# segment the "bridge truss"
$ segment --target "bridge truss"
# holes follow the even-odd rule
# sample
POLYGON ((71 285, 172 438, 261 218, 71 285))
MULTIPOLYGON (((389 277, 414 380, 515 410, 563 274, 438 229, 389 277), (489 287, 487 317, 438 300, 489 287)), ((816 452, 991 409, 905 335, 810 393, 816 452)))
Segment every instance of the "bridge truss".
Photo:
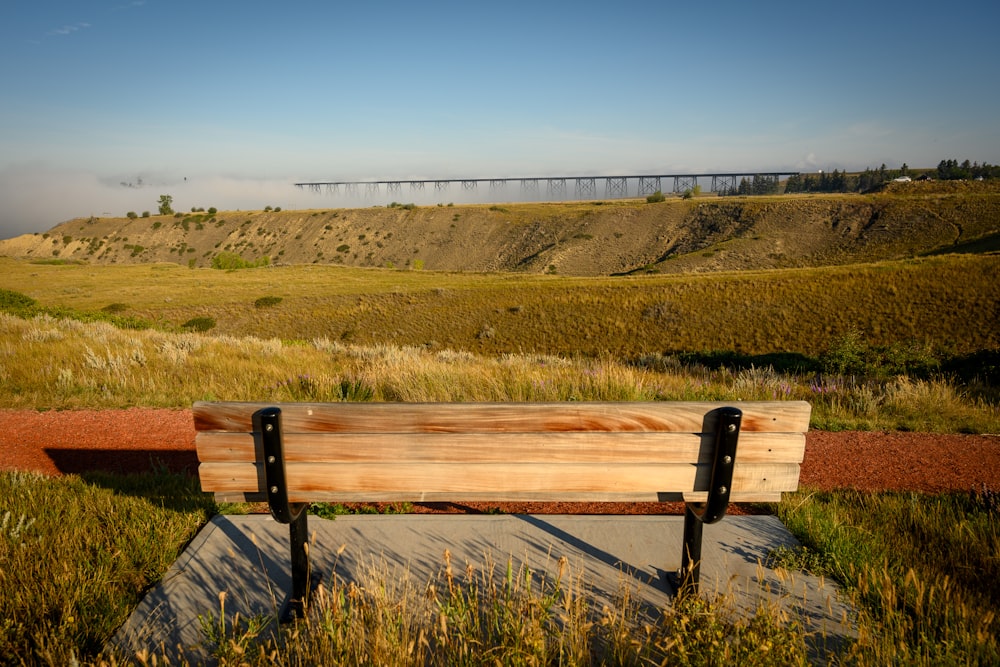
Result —
POLYGON ((572 183, 572 198, 576 200, 596 200, 600 191, 607 199, 622 199, 632 197, 644 197, 664 190, 664 183, 670 184, 674 193, 682 193, 700 186, 711 192, 725 194, 734 193, 742 180, 752 181, 758 178, 781 178, 800 174, 796 172, 747 172, 688 174, 661 174, 618 176, 563 176, 406 180, 300 182, 293 184, 298 188, 330 195, 358 196, 362 190, 367 198, 379 197, 383 189, 387 195, 401 194, 404 186, 412 193, 424 192, 426 186, 432 185, 436 195, 446 194, 453 185, 465 193, 474 193, 483 185, 494 197, 507 195, 510 190, 518 188, 521 199, 537 200, 543 191, 549 200, 566 200, 572 183), (598 187, 602 181, 604 188, 598 187))

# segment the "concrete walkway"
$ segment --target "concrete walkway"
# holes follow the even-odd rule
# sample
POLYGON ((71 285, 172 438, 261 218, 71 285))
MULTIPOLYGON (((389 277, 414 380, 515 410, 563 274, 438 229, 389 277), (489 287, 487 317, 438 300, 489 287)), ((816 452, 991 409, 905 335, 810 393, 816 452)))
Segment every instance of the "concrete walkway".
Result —
MULTIPOLYGON (((350 515, 331 520, 309 517, 311 566, 327 586, 332 579, 361 582, 375 570, 423 585, 443 571, 447 549, 456 574, 464 573, 467 562, 480 569, 490 561, 503 573, 509 560, 549 579, 557 576, 559 559, 566 556, 571 573, 582 572, 584 582, 597 600, 614 600, 626 586, 650 611, 669 605, 674 594, 670 575, 680 567, 683 516, 507 515, 452 515, 350 515)), ((278 616, 290 588, 288 528, 265 515, 215 516, 196 537, 155 588, 148 593, 111 643, 129 652, 142 649, 173 654, 179 650, 195 661, 208 656, 199 616, 221 615, 220 592, 226 592, 224 612, 228 624, 236 612, 244 619, 257 615, 278 616)), ((777 601, 832 646, 853 633, 847 622, 850 615, 831 582, 801 573, 765 569, 761 564, 771 549, 798 544, 775 516, 731 516, 704 528, 701 594, 731 593, 740 607, 752 610, 763 600, 777 601)))

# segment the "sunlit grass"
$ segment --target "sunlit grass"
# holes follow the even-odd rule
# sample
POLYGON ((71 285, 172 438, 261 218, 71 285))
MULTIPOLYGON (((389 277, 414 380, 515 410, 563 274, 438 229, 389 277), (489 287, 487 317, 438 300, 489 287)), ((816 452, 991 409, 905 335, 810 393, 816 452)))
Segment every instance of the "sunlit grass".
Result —
POLYGON ((366 345, 428 346, 435 349, 466 350, 491 355, 525 352, 629 358, 652 353, 727 350, 748 354, 791 352, 817 356, 842 336, 858 331, 872 345, 913 343, 955 354, 1000 348, 1000 333, 992 318, 1000 300, 1000 257, 958 255, 909 261, 836 267, 679 276, 588 278, 359 269, 325 266, 274 267, 230 272, 165 265, 109 266, 42 266, 0 258, 0 288, 22 291, 45 306, 94 311, 115 305, 118 316, 138 317, 171 331, 196 317, 211 317, 218 323, 211 333, 246 337, 309 340, 320 338, 366 345), (282 298, 275 306, 263 309, 253 305, 264 296, 282 298))
POLYGON ((44 316, 28 320, 0 313, 0 396, 7 408, 46 409, 150 407, 188 408, 196 400, 338 401, 343 400, 472 402, 714 400, 809 400, 813 405, 813 426, 828 429, 874 429, 988 433, 1000 431, 1000 413, 993 388, 986 387, 975 393, 943 377, 925 379, 894 376, 868 379, 849 376, 780 372, 771 367, 715 368, 658 355, 627 363, 606 354, 595 358, 530 354, 478 355, 470 352, 384 345, 351 345, 323 339, 294 344, 276 339, 122 330, 105 323, 84 323, 44 316))
POLYGON ((843 584, 858 611, 859 636, 846 654, 851 664, 867 665, 902 664, 927 665, 954 664, 992 665, 1000 662, 1000 618, 996 611, 1000 604, 1000 558, 1000 504, 995 490, 984 489, 971 492, 930 495, 911 493, 814 492, 806 490, 788 497, 778 506, 778 516, 806 546, 800 553, 782 555, 792 567, 804 564, 816 573, 832 577, 843 584))

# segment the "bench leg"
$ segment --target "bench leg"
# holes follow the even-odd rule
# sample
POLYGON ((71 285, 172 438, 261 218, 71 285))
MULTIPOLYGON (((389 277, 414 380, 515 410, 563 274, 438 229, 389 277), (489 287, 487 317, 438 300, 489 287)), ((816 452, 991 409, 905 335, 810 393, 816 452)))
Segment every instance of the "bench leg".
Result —
POLYGON ((699 591, 699 584, 702 546, 703 523, 696 515, 689 504, 685 504, 685 510, 683 536, 683 548, 681 569, 679 579, 679 594, 685 594, 692 593, 697 595, 699 591))
POLYGON ((287 613, 300 618, 304 616, 310 590, 310 579, 308 549, 308 536, 307 511, 301 511, 296 518, 289 523, 291 558, 292 589, 287 613))

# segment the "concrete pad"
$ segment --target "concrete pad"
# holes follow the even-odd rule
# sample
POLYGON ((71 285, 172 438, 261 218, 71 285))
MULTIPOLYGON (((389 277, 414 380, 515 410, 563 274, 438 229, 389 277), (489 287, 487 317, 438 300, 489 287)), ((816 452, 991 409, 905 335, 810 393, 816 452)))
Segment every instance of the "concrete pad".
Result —
MULTIPOLYGON (((330 520, 309 516, 311 566, 327 586, 333 580, 358 582, 375 570, 425 585, 444 570, 446 549, 456 574, 464 573, 467 563, 479 570, 491 562, 503 573, 510 558, 515 568, 528 567, 536 577, 555 578, 561 557, 567 557, 569 572, 579 572, 594 598, 612 602, 626 587, 650 614, 669 604, 674 594, 670 576, 680 568, 683 521, 681 516, 533 515, 349 515, 330 520)), ((288 528, 265 515, 214 516, 160 581, 144 598, 111 643, 128 652, 144 649, 183 653, 196 661, 207 656, 199 615, 232 618, 238 612, 243 620, 258 615, 276 618, 285 605, 291 585, 288 528)), ((761 564, 770 550, 798 543, 775 516, 731 516, 704 529, 701 575, 701 594, 728 593, 742 609, 753 610, 761 601, 776 601, 831 645, 852 634, 849 608, 839 600, 835 585, 810 575, 765 569, 761 564)))

